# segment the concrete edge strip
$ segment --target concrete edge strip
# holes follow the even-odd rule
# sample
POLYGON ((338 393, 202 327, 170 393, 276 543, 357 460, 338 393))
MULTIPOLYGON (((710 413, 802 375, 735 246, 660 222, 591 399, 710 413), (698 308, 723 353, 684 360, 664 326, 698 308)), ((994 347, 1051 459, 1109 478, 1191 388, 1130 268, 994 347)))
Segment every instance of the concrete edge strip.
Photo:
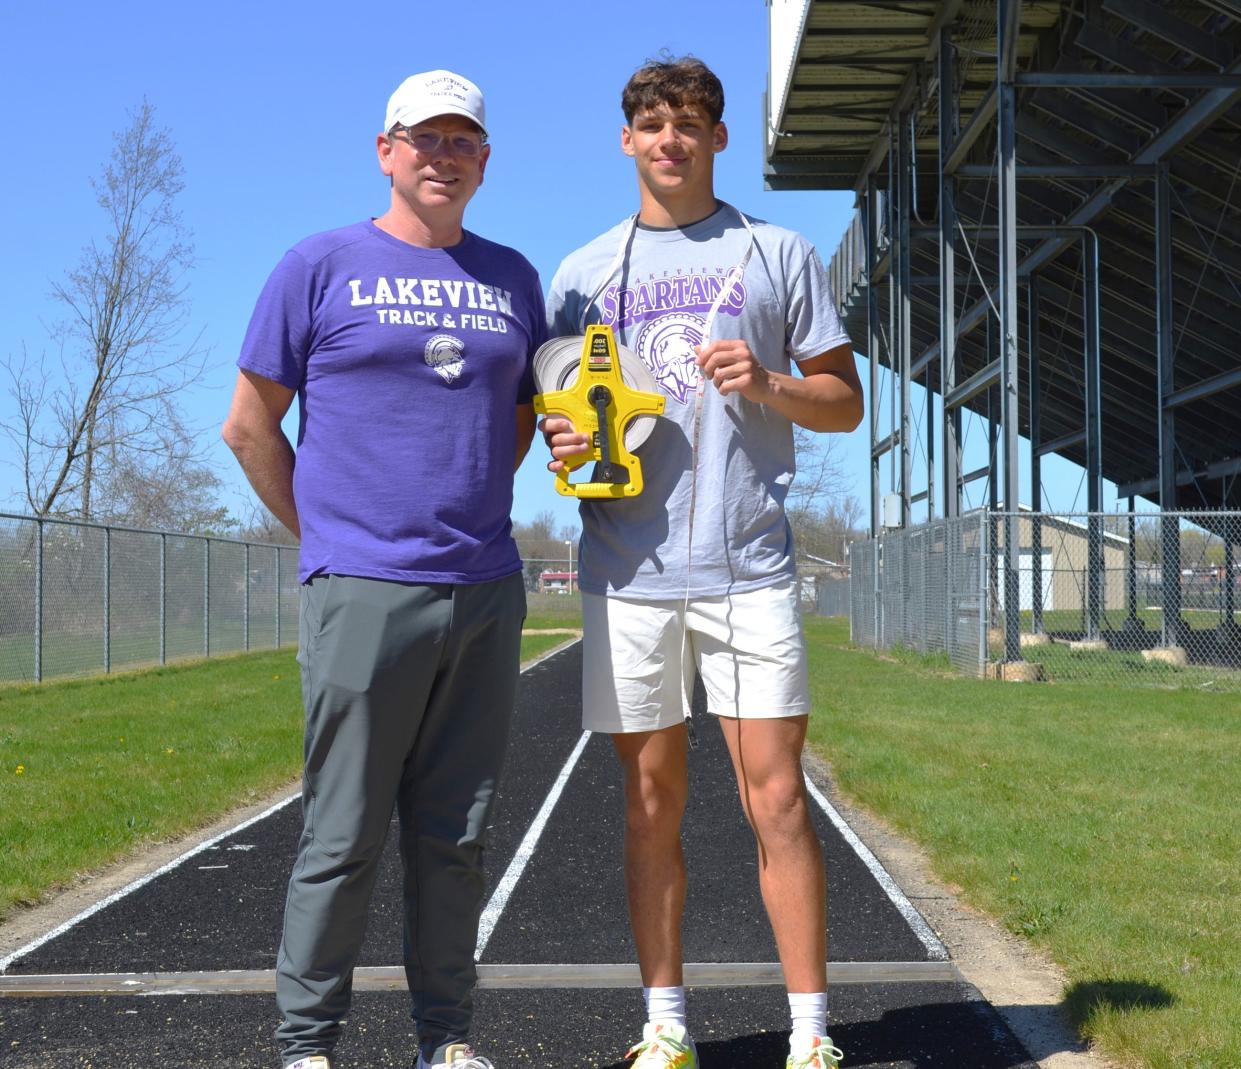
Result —
MULTIPOLYGON (((0 977, 0 998, 29 997, 271 994, 275 989, 275 970, 229 970, 208 972, 17 975, 0 977)), ((496 989, 630 988, 642 985, 637 964, 494 964, 478 966, 478 987, 496 989)), ((966 982, 951 962, 918 962, 845 962, 828 964, 828 985, 892 983, 966 982)), ((686 987, 784 986, 779 963, 710 963, 685 963, 686 987)), ((356 968, 353 985, 355 991, 406 991, 407 981, 403 966, 356 968)))
MULTIPOLYGON (((97 913, 210 848, 222 840, 272 815, 302 796, 299 790, 260 813, 206 840, 161 866, 112 893, 31 942, 0 959, 0 978, 13 963, 97 913)), ((519 671, 523 673, 571 646, 581 639, 573 639, 557 646, 524 665, 519 671)))
POLYGON ((870 849, 865 845, 831 803, 806 774, 805 781, 809 792, 838 831, 868 869, 926 949, 929 957, 934 962, 947 962, 950 958, 949 951, 870 849))
POLYGON ((545 826, 566 784, 590 737, 590 732, 583 731, 527 831, 480 917, 475 954, 476 960, 481 957, 512 892, 533 855, 545 826))

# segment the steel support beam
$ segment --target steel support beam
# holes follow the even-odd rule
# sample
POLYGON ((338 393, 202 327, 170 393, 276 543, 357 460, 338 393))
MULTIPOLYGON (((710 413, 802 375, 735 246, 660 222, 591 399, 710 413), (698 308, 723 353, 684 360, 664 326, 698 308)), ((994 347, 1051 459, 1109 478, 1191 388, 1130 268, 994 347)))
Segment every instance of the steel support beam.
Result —
MULTIPOLYGON (((1206 91, 1191 103, 1142 147, 1129 162, 1138 165, 1156 164, 1190 140, 1241 99, 1241 88, 1221 88, 1206 91)), ((1064 223, 1070 226, 1088 225, 1110 206, 1116 194, 1125 184, 1125 179, 1115 179, 1108 182, 1065 218, 1064 223)), ((1019 266, 1024 272, 1032 272, 1059 254, 1072 238, 1061 237, 1043 242, 1023 258, 1019 266)), ((959 318, 958 338, 983 321, 991 301, 998 298, 994 291, 976 302, 959 318)), ((933 359, 938 355, 939 341, 927 348, 920 359, 933 359)), ((1241 61, 1231 65, 1224 73, 1241 74, 1241 61)))
MULTIPOLYGON (((928 46, 920 62, 913 65, 906 75, 889 114, 889 126, 896 121, 898 116, 907 110, 918 92, 919 78, 922 65, 935 60, 940 41, 940 30, 954 23, 965 0, 946 0, 940 7, 927 31, 928 46)), ((888 134, 882 130, 874 139, 854 187, 856 192, 861 192, 867 180, 880 166, 891 147, 888 134)))
POLYGON ((954 141, 943 165, 943 173, 949 175, 954 174, 981 135, 989 128, 996 112, 998 98, 994 86, 976 108, 967 124, 954 141))
MULTIPOLYGON (((1123 178, 1149 178, 1154 176, 1154 167, 1149 165, 1118 164, 1023 164, 1019 162, 1017 168, 1017 179, 1100 179, 1123 178)), ((994 177, 994 168, 985 164, 965 164, 956 169, 955 174, 957 178, 978 179, 990 179, 994 177)))
POLYGON ((982 392, 991 388, 1000 381, 1001 369, 999 361, 992 361, 974 374, 944 397, 945 410, 957 410, 982 392))
POLYGON ((872 449, 872 456, 877 459, 882 457, 899 447, 899 433, 894 432, 883 439, 875 443, 872 449))
MULTIPOLYGON (((941 31, 939 58, 939 157, 941 174, 940 187, 939 235, 940 391, 940 397, 946 399, 955 391, 958 371, 956 344, 955 264, 956 210, 956 183, 945 165, 959 131, 959 97, 955 77, 955 51, 949 29, 941 31)), ((961 417, 959 405, 951 408, 945 403, 943 409, 943 515, 952 520, 961 513, 961 485, 959 480, 961 457, 961 417)))
POLYGON ((1067 88, 1138 88, 1151 90, 1186 89, 1241 88, 1241 75, 1209 72, 1184 74, 1168 73, 1136 73, 1077 71, 1058 71, 1054 72, 1035 72, 1017 75, 1015 82, 1018 87, 1067 88))
POLYGON ((964 485, 988 477, 991 473, 991 467, 988 465, 973 470, 961 476, 960 484, 964 485))
MULTIPOLYGON (((1241 475, 1241 457, 1236 457, 1210 464, 1201 469, 1180 468, 1176 469, 1174 486, 1189 486, 1195 483, 1217 479, 1230 479, 1241 475)), ((1161 488, 1159 477, 1118 484, 1117 490, 1118 496, 1137 496, 1158 497, 1161 488)))
POLYGON ((878 298, 875 273, 878 236, 878 190, 876 178, 872 174, 868 179, 862 203, 864 220, 867 285, 866 294, 869 370, 869 395, 870 417, 868 422, 872 453, 871 464, 871 538, 878 537, 880 516, 880 476, 879 455, 875 452, 880 408, 878 401, 879 393, 880 327, 878 298))
MULTIPOLYGON (((1044 442, 1040 441, 1034 448, 1035 455, 1039 457, 1050 454, 1061 452, 1078 445, 1084 444, 1087 436, 1085 430, 1068 433, 1055 439, 1044 442)), ((1039 276, 1032 276, 1032 282, 1039 276)))
POLYGON ((1087 638, 1099 638, 1102 614, 1104 576, 1102 509, 1101 356, 1099 320, 1100 316, 1099 242, 1093 231, 1085 230, 1083 234, 1083 311, 1085 382, 1086 477, 1089 518, 1087 522, 1088 530, 1087 611, 1086 628, 1087 638))
POLYGON ((912 385, 910 371, 911 349, 911 295, 910 291, 911 255, 910 222, 912 199, 912 158, 909 125, 906 114, 901 114, 896 125, 898 190, 898 234, 896 254, 897 322, 896 336, 899 365, 900 405, 900 471, 901 525, 906 528, 910 523, 910 498, 912 477, 911 408, 912 385))
POLYGON ((1003 433, 1003 492, 1006 517, 1003 541, 1004 573, 1004 662, 1020 661, 1019 533, 1018 400, 1017 198, 1016 191, 1016 91, 1014 83, 1020 16, 1020 0, 999 0, 997 7, 997 143, 999 258, 998 336, 1000 373, 999 417, 1003 433))
POLYGON ((1041 350, 1039 278, 1031 275, 1027 283, 1028 401, 1028 416, 1032 458, 1030 503, 1032 511, 1031 525, 1032 632, 1036 634, 1043 634, 1042 547, 1042 513, 1043 509, 1041 471, 1041 418, 1040 373, 1041 350))
POLYGON ((1241 385, 1241 368, 1217 375, 1171 393, 1164 396, 1163 403, 1166 408, 1176 408, 1192 402, 1206 398, 1241 385))
POLYGON ((1181 614, 1179 522, 1175 516, 1166 515, 1176 508, 1177 464, 1176 459, 1175 412, 1166 402, 1174 392, 1173 292, 1171 229, 1171 190, 1167 163, 1161 163, 1156 181, 1155 206, 1156 360, 1158 384, 1158 470, 1160 507, 1165 516, 1161 523, 1161 586, 1163 606, 1162 641, 1165 646, 1179 645, 1182 628, 1181 614))

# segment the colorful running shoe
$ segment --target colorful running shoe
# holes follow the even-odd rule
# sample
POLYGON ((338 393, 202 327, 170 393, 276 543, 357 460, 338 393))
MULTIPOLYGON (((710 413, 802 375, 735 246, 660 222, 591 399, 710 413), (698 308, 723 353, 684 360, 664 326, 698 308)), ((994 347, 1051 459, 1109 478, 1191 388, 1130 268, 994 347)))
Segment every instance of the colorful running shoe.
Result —
POLYGON ((673 1024, 647 1022, 644 1027, 642 1041, 630 1048, 625 1057, 634 1059, 630 1069, 698 1069, 696 1048, 684 1027, 673 1024))
POLYGON ((493 1063, 487 1058, 477 1054, 469 1044, 464 1042, 449 1043, 435 1052, 432 1062, 428 1062, 419 1054, 419 1069, 494 1069, 493 1063))
POLYGON ((807 1037, 795 1036, 790 1038, 790 1053, 786 1062, 786 1069, 838 1069, 843 1058, 843 1052, 832 1044, 829 1036, 813 1036, 807 1037))

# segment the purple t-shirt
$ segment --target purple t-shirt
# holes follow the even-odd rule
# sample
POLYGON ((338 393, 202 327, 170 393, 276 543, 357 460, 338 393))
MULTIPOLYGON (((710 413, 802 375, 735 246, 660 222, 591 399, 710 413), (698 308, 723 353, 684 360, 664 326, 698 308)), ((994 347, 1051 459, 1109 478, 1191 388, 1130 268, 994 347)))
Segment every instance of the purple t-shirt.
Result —
POLYGON ((538 273, 521 254, 468 232, 451 248, 423 249, 398 240, 368 221, 307 238, 288 252, 267 281, 249 325, 237 365, 298 392, 300 417, 293 488, 301 526, 300 579, 330 573, 415 582, 477 583, 505 576, 521 569, 510 526, 516 435, 516 406, 533 398, 532 355, 547 335, 538 273))

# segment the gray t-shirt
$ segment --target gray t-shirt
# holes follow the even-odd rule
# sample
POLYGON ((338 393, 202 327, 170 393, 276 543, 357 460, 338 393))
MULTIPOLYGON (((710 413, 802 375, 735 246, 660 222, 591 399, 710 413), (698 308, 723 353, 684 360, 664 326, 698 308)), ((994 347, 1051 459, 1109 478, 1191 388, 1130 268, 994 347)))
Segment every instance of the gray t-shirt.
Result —
MULTIPOLYGON (((792 537, 783 506, 795 470, 792 423, 774 410, 736 395, 722 396, 710 383, 704 388, 699 426, 695 492, 693 450, 697 372, 693 347, 702 343, 708 312, 731 270, 744 259, 752 238, 735 209, 724 204, 708 218, 683 229, 658 230, 623 222, 565 258, 553 280, 547 306, 551 336, 580 335, 588 323, 603 322, 616 328, 619 341, 635 351, 651 371, 666 398, 664 415, 639 452, 646 487, 638 497, 581 503, 580 587, 585 591, 650 601, 741 592, 776 584, 794 573, 792 537), (604 287, 604 277, 627 236, 627 253, 604 287), (691 495, 693 499, 692 550, 690 539, 691 495)), ((848 342, 823 264, 811 243, 795 233, 750 217, 754 246, 741 281, 734 286, 715 317, 713 339, 743 338, 768 370, 789 373, 792 361, 806 360, 848 342)))

